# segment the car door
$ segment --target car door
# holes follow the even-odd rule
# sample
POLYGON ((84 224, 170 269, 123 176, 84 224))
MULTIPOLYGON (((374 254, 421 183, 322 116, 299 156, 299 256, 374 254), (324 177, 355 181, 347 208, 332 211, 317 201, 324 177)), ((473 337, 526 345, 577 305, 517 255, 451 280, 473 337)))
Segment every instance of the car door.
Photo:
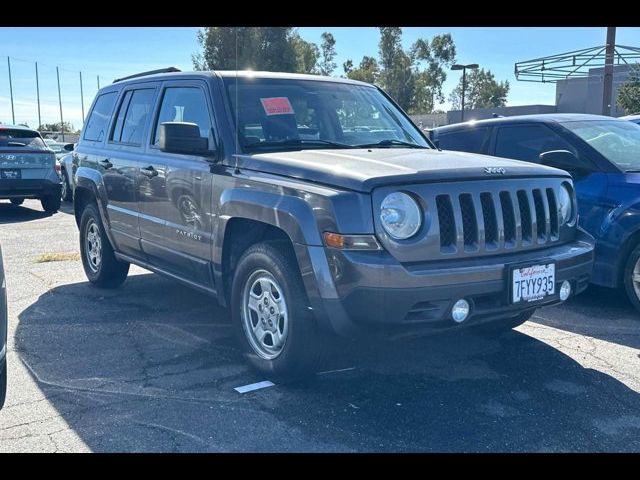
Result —
POLYGON ((107 211, 113 236, 119 251, 137 258, 142 257, 140 242, 137 190, 139 172, 144 159, 144 140, 148 131, 155 98, 158 88, 156 84, 134 84, 125 88, 121 93, 116 111, 111 124, 103 157, 97 161, 102 172, 103 181, 107 198, 107 211))
POLYGON ((566 137, 560 132, 542 123, 530 123, 517 125, 506 125, 496 127, 492 147, 492 154, 496 156, 517 159, 536 163, 540 163, 539 154, 554 150, 567 150, 573 153, 576 158, 576 170, 569 171, 573 176, 577 199, 581 226, 591 233, 595 233, 610 207, 602 202, 606 195, 607 181, 606 174, 599 169, 573 141, 566 137))
POLYGON ((198 80, 164 82, 154 116, 153 127, 150 132, 148 146, 148 162, 141 166, 141 181, 139 189, 140 230, 143 250, 152 264, 170 273, 208 288, 214 287, 211 269, 212 213, 212 196, 213 176, 209 157, 161 152, 159 148, 160 125, 165 122, 190 122, 198 125, 202 136, 207 138, 211 147, 214 143, 212 107, 206 84, 198 80))

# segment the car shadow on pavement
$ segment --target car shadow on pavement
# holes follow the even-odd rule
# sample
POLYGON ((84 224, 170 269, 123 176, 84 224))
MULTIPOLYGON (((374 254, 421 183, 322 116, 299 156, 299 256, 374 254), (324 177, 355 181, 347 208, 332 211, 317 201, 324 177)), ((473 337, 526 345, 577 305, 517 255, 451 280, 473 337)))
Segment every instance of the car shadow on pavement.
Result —
MULTIPOLYGON (((29 201, 24 204, 19 206, 15 206, 6 201, 0 201, 0 224, 5 224, 25 222, 42 219, 56 215, 48 213, 41 209, 39 203, 34 203, 33 201, 29 201)), ((73 205, 70 203, 63 203, 60 209, 57 213, 73 214, 73 205)))
POLYGON ((562 305, 538 311, 532 320, 540 324, 626 346, 640 350, 640 312, 636 311, 622 289, 611 289, 592 285, 582 294, 572 298, 562 305))
POLYGON ((227 313, 211 299, 154 274, 131 276, 122 288, 106 292, 81 283, 56 286, 20 313, 15 338, 16 352, 47 397, 78 437, 93 451, 619 451, 640 449, 640 395, 613 377, 582 366, 568 356, 541 341, 515 330, 490 336, 469 330, 437 336, 382 343, 354 343, 334 367, 345 370, 325 373, 305 381, 278 385, 241 396, 232 388, 264 379, 246 367, 235 345, 227 313))

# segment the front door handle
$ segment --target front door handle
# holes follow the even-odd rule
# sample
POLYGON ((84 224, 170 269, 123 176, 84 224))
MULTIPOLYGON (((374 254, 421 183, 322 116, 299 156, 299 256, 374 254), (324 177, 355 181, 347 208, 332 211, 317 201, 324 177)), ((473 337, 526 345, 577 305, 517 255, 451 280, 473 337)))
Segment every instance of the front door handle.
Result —
POLYGON ((146 176, 150 177, 154 177, 158 175, 158 171, 155 169, 153 165, 151 165, 140 169, 142 170, 140 171, 146 176))
POLYGON ((99 161, 105 169, 109 169, 113 167, 113 164, 111 163, 109 158, 99 161))

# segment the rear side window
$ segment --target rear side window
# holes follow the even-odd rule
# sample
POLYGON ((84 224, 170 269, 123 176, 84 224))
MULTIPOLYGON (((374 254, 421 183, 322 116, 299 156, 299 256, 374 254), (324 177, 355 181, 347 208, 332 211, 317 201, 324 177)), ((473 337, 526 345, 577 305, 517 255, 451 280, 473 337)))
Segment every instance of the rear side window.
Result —
POLYGON ((28 149, 46 150, 48 148, 38 132, 29 130, 15 129, 4 129, 0 128, 0 148, 17 149, 25 148, 28 149))
POLYGON ((117 92, 110 92, 100 95, 97 99, 94 107, 87 121, 84 131, 83 139, 91 141, 100 141, 104 140, 105 133, 110 119, 117 96, 117 92))
POLYGON ((155 131, 153 145, 159 145, 160 125, 166 122, 184 122, 195 123, 199 127, 201 137, 208 138, 211 131, 211 123, 206 100, 204 93, 200 88, 194 87, 168 87, 165 91, 163 98, 161 107, 155 127, 155 131))
POLYGON ((448 133, 443 132, 438 134, 437 138, 439 142, 438 146, 442 149, 468 152, 473 153, 481 153, 483 146, 488 134, 489 129, 485 127, 481 128, 474 128, 458 132, 448 133))
POLYGON ((555 150, 569 150, 577 156, 575 149, 565 140, 546 126, 542 125, 521 125, 519 126, 500 127, 497 134, 496 140, 495 155, 501 157, 533 162, 539 162, 539 155, 544 152, 555 150))
POLYGON ((142 145, 143 137, 150 116, 153 104, 154 89, 140 89, 127 92, 123 98, 118 113, 118 117, 110 138, 113 142, 137 145, 142 145))

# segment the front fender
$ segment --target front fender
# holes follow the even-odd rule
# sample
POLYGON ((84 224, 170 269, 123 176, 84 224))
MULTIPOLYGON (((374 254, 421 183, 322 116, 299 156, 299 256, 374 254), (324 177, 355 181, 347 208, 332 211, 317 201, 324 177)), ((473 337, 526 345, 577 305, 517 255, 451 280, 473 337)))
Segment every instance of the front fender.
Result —
POLYGON ((595 261, 592 282, 600 285, 617 288, 621 270, 624 266, 626 258, 635 245, 635 240, 640 233, 640 200, 620 205, 609 212, 603 220, 600 230, 596 235, 595 261))

